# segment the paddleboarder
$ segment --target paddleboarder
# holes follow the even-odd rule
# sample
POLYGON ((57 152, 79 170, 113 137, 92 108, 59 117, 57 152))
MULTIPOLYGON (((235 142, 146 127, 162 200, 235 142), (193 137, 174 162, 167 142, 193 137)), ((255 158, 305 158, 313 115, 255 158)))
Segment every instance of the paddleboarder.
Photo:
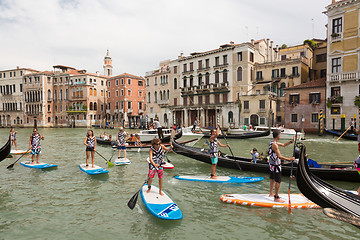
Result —
POLYGON ((120 127, 119 130, 117 137, 117 141, 118 145, 117 147, 118 151, 118 158, 120 158, 120 154, 122 150, 124 153, 124 157, 126 160, 126 135, 127 135, 125 131, 124 132, 123 127, 120 127))
POLYGON ((94 168, 94 159, 96 148, 97 143, 96 138, 94 135, 93 130, 88 130, 87 135, 84 141, 84 145, 86 145, 86 168, 88 168, 89 162, 90 152, 91 154, 92 164, 92 168, 94 168))
POLYGON ((32 164, 34 164, 34 159, 36 154, 36 163, 39 163, 39 156, 41 152, 41 148, 40 141, 43 140, 44 140, 44 136, 41 135, 35 127, 33 130, 33 132, 30 136, 29 145, 29 149, 31 149, 32 160, 32 164))
POLYGON ((281 155, 280 151, 279 150, 279 146, 281 147, 285 147, 291 144, 295 141, 295 137, 294 135, 294 139, 288 142, 283 144, 278 142, 280 139, 281 131, 277 129, 276 128, 273 132, 273 139, 270 143, 269 148, 269 157, 270 179, 270 192, 269 197, 274 197, 274 201, 277 202, 284 202, 284 201, 280 199, 279 194, 280 185, 281 181, 281 160, 291 161, 295 161, 295 157, 287 158, 281 155), (275 186, 275 195, 273 192, 274 184, 275 186))
POLYGON ((15 128, 11 128, 10 133, 11 141, 11 145, 13 144, 15 145, 15 149, 17 152, 17 147, 16 136, 17 132, 13 129, 15 128))
POLYGON ((359 155, 360 153, 360 131, 356 128, 354 127, 353 131, 357 134, 358 149, 359 155))
POLYGON ((211 166, 211 171, 210 178, 212 179, 216 179, 217 175, 216 177, 215 173, 218 160, 219 153, 218 149, 218 145, 222 147, 230 147, 230 145, 229 144, 225 145, 221 144, 217 138, 219 136, 220 132, 220 127, 218 123, 216 130, 214 129, 211 130, 211 135, 209 144, 210 148, 210 156, 212 165, 211 166))
POLYGON ((163 162, 164 151, 163 150, 169 151, 172 147, 172 145, 168 148, 161 144, 161 140, 157 138, 154 138, 151 143, 152 146, 150 147, 149 154, 150 163, 149 164, 149 169, 148 178, 149 176, 148 185, 148 190, 145 192, 149 193, 151 188, 152 180, 155 176, 155 172, 157 172, 159 180, 159 194, 163 196, 165 194, 162 192, 163 178, 163 167, 161 166, 163 162))

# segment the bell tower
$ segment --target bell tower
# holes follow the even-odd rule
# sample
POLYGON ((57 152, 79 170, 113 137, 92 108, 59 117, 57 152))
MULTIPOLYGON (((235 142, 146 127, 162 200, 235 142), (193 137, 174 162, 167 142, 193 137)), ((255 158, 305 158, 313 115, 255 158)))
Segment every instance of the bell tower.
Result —
POLYGON ((109 55, 109 50, 107 50, 107 53, 105 57, 104 58, 104 67, 103 65, 104 71, 104 75, 107 76, 112 76, 112 68, 113 68, 112 64, 112 60, 110 56, 109 55))

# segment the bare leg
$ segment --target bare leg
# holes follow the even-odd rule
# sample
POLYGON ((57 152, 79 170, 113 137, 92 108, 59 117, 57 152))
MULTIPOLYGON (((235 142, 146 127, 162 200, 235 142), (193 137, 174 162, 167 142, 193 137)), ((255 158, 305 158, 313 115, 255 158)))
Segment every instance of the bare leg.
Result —
POLYGON ((15 146, 15 150, 17 151, 17 144, 16 139, 14 142, 15 146))
MULTIPOLYGON (((280 183, 281 182, 275 182, 275 195, 278 196, 279 195, 280 183)), ((273 200, 276 202, 283 202, 285 201, 278 198, 273 200)))
MULTIPOLYGON (((148 187, 151 187, 152 179, 153 178, 149 178, 148 183, 148 187)), ((150 192, 150 188, 147 188, 149 189, 145 192, 148 193, 150 192)))
POLYGON ((32 155, 32 164, 34 164, 34 161, 35 155, 32 155))
POLYGON ((36 159, 37 157, 37 163, 39 163, 39 155, 41 154, 37 154, 37 155, 36 159))
POLYGON ((94 161, 95 151, 91 151, 92 164, 92 168, 94 168, 94 161))
POLYGON ((276 180, 272 179, 270 181, 270 192, 269 197, 273 197, 274 196, 273 192, 274 184, 275 186, 275 181, 276 180))
POLYGON ((120 156, 121 150, 119 148, 118 153, 118 158, 120 158, 120 156))
POLYGON ((90 152, 88 151, 86 151, 86 168, 88 168, 89 160, 90 152))
POLYGON ((126 159, 126 150, 122 150, 124 151, 124 159, 126 159))
POLYGON ((159 194, 163 196, 164 194, 162 191, 163 179, 161 178, 159 178, 159 194))
POLYGON ((360 194, 360 186, 357 191, 358 193, 359 196, 360 194))
POLYGON ((212 164, 211 167, 211 179, 216 179, 215 170, 216 172, 216 164, 212 164))

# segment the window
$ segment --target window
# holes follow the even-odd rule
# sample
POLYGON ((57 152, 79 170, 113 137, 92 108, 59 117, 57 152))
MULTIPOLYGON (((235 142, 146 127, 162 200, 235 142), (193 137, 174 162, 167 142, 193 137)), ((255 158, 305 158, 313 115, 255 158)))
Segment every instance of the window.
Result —
POLYGON ((198 104, 201 105, 203 104, 203 96, 200 96, 199 94, 198 99, 198 104))
POLYGON ((155 80, 154 85, 157 85, 157 77, 155 77, 155 80))
POLYGON ((184 77, 183 82, 183 86, 184 88, 187 87, 187 81, 186 77, 184 77))
POLYGON ((183 64, 183 72, 187 72, 187 64, 183 64))
POLYGON ((341 33, 342 31, 342 19, 341 17, 339 18, 333 19, 332 23, 333 23, 332 29, 332 33, 341 33))
POLYGON ((223 82, 227 82, 227 75, 228 71, 225 69, 223 72, 223 82))
POLYGON ((285 55, 281 55, 281 60, 283 61, 287 59, 287 56, 285 55))
POLYGON ((51 99, 51 91, 49 89, 47 92, 47 98, 49 102, 51 99))
POLYGON ((215 83, 219 83, 219 71, 216 71, 215 74, 215 83))
POLYGON ((174 89, 177 89, 177 78, 174 78, 174 89))
POLYGON ((260 123, 261 125, 265 125, 265 118, 260 118, 260 123))
POLYGON ((285 89, 286 85, 283 81, 283 83, 281 83, 280 88, 280 97, 281 97, 285 96, 284 91, 284 87, 285 89))
POLYGON ((210 75, 211 74, 207 73, 205 75, 205 84, 208 85, 210 84, 210 75))
POLYGON ((103 96, 104 91, 102 89, 101 92, 101 96, 103 96))
POLYGON ((154 97, 154 102, 157 103, 157 92, 155 90, 154 97))
POLYGON ((296 114, 291 114, 291 121, 292 123, 296 123, 299 121, 297 119, 298 115, 296 114))
POLYGON ((280 77, 286 77, 286 69, 285 68, 281 68, 280 71, 280 77))
POLYGON ((110 81, 108 81, 108 87, 112 86, 111 85, 110 81))
POLYGON ((128 109, 131 109, 132 107, 132 102, 130 101, 128 101, 128 109))
POLYGON ((276 69, 272 70, 272 78, 278 78, 279 76, 279 69, 276 69))
POLYGON ((142 91, 138 91, 138 96, 141 97, 143 96, 143 92, 142 91))
POLYGON ((237 54, 237 58, 238 62, 241 62, 242 60, 242 52, 238 52, 237 54))
POLYGON ((244 118, 244 123, 245 125, 249 125, 249 118, 244 118))
POLYGON ((327 55, 325 52, 324 54, 320 54, 316 55, 316 61, 317 63, 322 62, 326 62, 327 56, 327 55))
POLYGON ((210 104, 210 95, 206 95, 205 98, 205 104, 210 104))
POLYGON ((101 84, 102 87, 104 85, 104 81, 102 79, 101 84))
POLYGON ((126 95, 131 96, 131 91, 132 90, 128 89, 128 94, 126 95))
POLYGON ((199 60, 198 63, 198 69, 201 70, 202 68, 202 60, 199 60))
POLYGON ((293 103, 299 104, 300 99, 300 95, 298 94, 290 94, 289 99, 289 104, 295 104, 293 103))
POLYGON ((140 111, 143 107, 143 102, 139 102, 139 109, 140 111))
POLYGON ((298 71, 298 67, 296 66, 297 67, 292 67, 292 75, 294 76, 298 76, 299 75, 298 71))
POLYGON ((202 84, 202 74, 199 74, 198 77, 198 86, 201 86, 202 84))
POLYGON ((256 74, 256 80, 263 80, 262 73, 262 71, 257 71, 256 74))
POLYGON ((327 73, 326 69, 321 69, 320 72, 320 78, 325 78, 326 76, 326 71, 327 73))
POLYGON ((259 108, 261 109, 265 109, 265 100, 259 100, 259 108))
POLYGON ((244 110, 249 110, 249 101, 244 101, 244 110))
MULTIPOLYGON (((210 66, 209 59, 205 59, 205 64, 206 68, 209 68, 210 66)), ((4 72, 4 74, 5 74, 5 73, 4 72)), ((4 75, 4 77, 5 77, 5 76, 4 75)))
POLYGON ((312 113, 311 118, 313 120, 310 120, 314 123, 317 123, 319 120, 319 114, 317 113, 312 113))
POLYGON ((148 96, 148 103, 151 103, 151 95, 149 91, 148 96))
POLYGON ((110 98, 111 94, 110 96, 110 91, 108 91, 108 98, 110 98))
POLYGON ((177 106, 177 98, 174 98, 174 106, 177 106))
POLYGON ((117 87, 119 84, 119 83, 118 79, 116 79, 115 84, 117 87))
POLYGON ((177 74, 177 66, 174 66, 174 74, 177 74))
POLYGON ((147 79, 146 82, 146 86, 149 86, 149 79, 147 79))
POLYGON ((122 79, 119 81, 121 81, 121 85, 124 85, 125 83, 124 78, 120 78, 122 79))
POLYGON ((224 55, 223 58, 223 65, 227 65, 228 64, 227 61, 227 55, 224 55))
POLYGON ((242 81, 242 67, 239 67, 237 70, 237 81, 242 81))
POLYGON ((215 66, 219 66, 219 57, 215 57, 215 66))
POLYGON ((186 106, 187 106, 187 99, 186 95, 183 99, 183 105, 186 106))
POLYGON ((341 58, 333 58, 332 61, 332 73, 337 73, 341 71, 341 58))
POLYGON ((51 119, 51 117, 48 117, 48 123, 50 123, 51 119))
POLYGON ((223 103, 227 103, 228 101, 228 93, 223 93, 223 103))
POLYGON ((190 65, 190 71, 193 71, 193 62, 191 62, 190 65))
POLYGON ((131 85, 131 79, 128 79, 128 85, 131 85))
POLYGON ((118 97, 119 95, 119 91, 117 89, 115 92, 115 97, 118 97))
POLYGON ((254 62, 254 53, 252 52, 250 52, 250 62, 254 62))
POLYGON ((335 106, 331 107, 331 114, 335 114, 333 115, 338 114, 336 115, 340 114, 340 107, 338 106, 335 106))
POLYGON ((321 94, 319 93, 310 93, 309 96, 309 101, 310 105, 312 103, 316 104, 314 103, 318 103, 317 104, 321 102, 320 98, 321 96, 321 94))
POLYGON ((340 96, 341 92, 340 94, 340 87, 331 87, 331 94, 332 98, 334 96, 340 96))
POLYGON ((138 86, 143 86, 143 81, 141 80, 138 81, 138 86))

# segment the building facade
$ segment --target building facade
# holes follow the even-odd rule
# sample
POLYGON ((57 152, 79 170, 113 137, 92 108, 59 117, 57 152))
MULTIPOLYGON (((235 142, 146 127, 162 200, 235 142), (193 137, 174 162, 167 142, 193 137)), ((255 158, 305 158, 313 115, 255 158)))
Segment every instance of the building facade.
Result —
POLYGON ((107 118, 114 126, 135 127, 140 127, 145 121, 144 117, 145 107, 145 98, 146 94, 145 89, 145 79, 141 77, 126 73, 112 77, 107 80, 107 86, 108 90, 107 97, 107 108, 106 110, 107 118))
POLYGON ((333 0, 331 4, 327 6, 325 12, 328 17, 327 32, 327 93, 326 123, 330 123, 334 117, 335 121, 335 129, 341 129, 341 115, 345 114, 346 122, 355 115, 358 115, 360 105, 356 103, 359 98, 360 92, 359 75, 360 71, 359 50, 360 45, 359 38, 359 15, 360 1, 348 0, 337 1, 333 0))
POLYGON ((35 73, 39 71, 27 68, 18 68, 14 69, 0 71, 0 126, 4 127, 8 127, 12 126, 16 127, 20 127, 24 126, 25 121, 25 103, 23 97, 23 76, 27 74, 35 73))
POLYGON ((292 128, 297 131, 301 131, 303 130, 307 133, 317 133, 319 129, 319 120, 320 110, 325 114, 326 100, 326 77, 321 79, 315 80, 305 83, 290 87, 284 89, 285 94, 285 126, 288 128, 292 128))

